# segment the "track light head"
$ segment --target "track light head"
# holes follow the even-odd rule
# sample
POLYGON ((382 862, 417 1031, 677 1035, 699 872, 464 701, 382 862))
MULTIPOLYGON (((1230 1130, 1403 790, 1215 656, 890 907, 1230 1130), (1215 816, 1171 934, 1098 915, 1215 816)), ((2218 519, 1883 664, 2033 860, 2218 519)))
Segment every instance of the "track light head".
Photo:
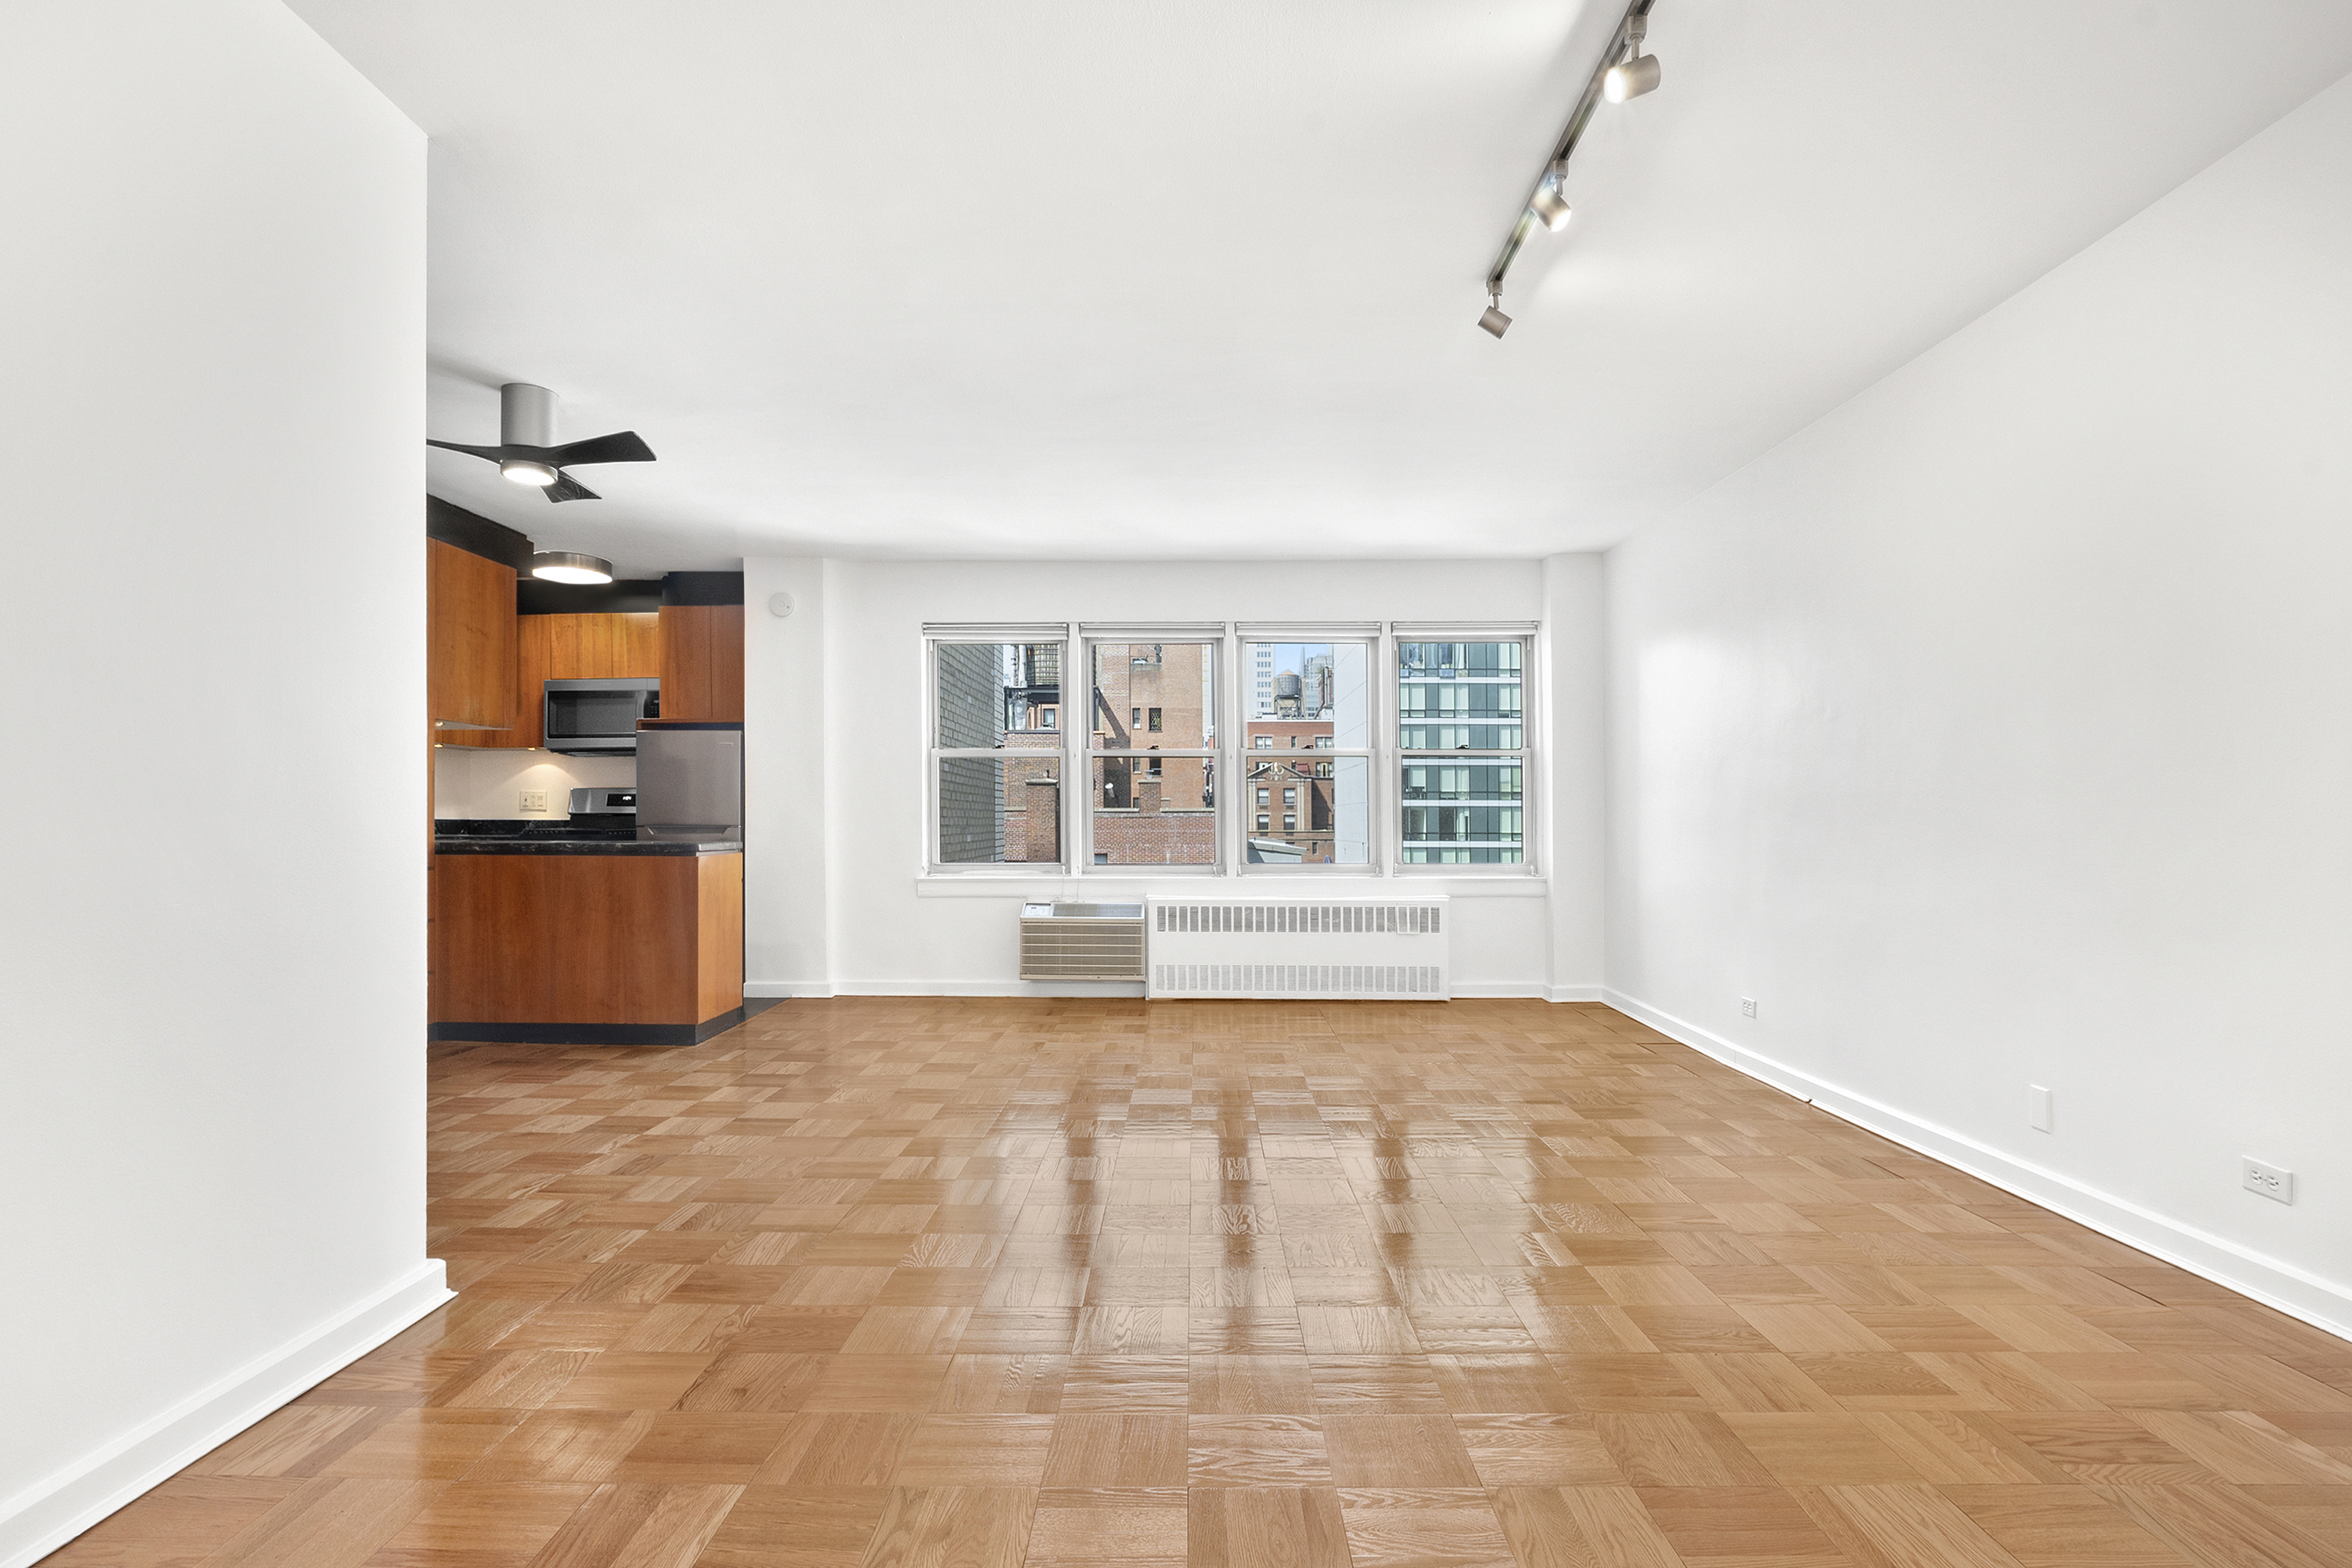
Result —
POLYGON ((1621 103, 1653 91, 1659 86, 1661 79, 1660 60, 1654 56, 1644 56, 1633 58, 1612 68, 1604 79, 1603 96, 1611 103, 1621 103))
POLYGON ((1478 325, 1495 338, 1500 340, 1512 323, 1512 319, 1499 310, 1499 291, 1490 290, 1490 306, 1479 317, 1478 325))
POLYGON ((1550 166, 1530 202, 1530 211, 1551 232, 1557 233, 1566 226, 1571 215, 1571 209, 1564 192, 1565 166, 1556 163, 1550 166))
POLYGON ((1629 15, 1625 23, 1630 49, 1629 57, 1610 68, 1603 78, 1602 97, 1609 102, 1621 103, 1655 89, 1661 81, 1661 68, 1656 57, 1644 57, 1641 52, 1646 35, 1646 15, 1629 15))

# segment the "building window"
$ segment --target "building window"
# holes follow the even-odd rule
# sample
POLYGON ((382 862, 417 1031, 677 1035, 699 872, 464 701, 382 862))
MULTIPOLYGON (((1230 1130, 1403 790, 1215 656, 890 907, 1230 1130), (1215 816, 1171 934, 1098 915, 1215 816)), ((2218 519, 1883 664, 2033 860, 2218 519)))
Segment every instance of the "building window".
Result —
POLYGON ((1257 816, 1256 823, 1256 829, 1261 835, 1271 831, 1271 818, 1269 815, 1262 814, 1257 816))
POLYGON ((1256 790, 1256 804, 1263 808, 1270 804, 1270 788, 1261 787, 1256 790))
POLYGON ((1219 857, 1215 806, 1217 668, 1220 643, 1210 641, 1135 643, 1100 639, 1085 644, 1095 712, 1111 717, 1110 727, 1096 730, 1089 765, 1093 785, 1085 826, 1091 864, 1114 867, 1214 868, 1219 857), (1116 714, 1129 714, 1126 733, 1116 733, 1116 714), (1145 732, 1156 738, 1148 749, 1137 743, 1145 732))
POLYGON ((1062 643, 937 639, 929 645, 929 844, 932 864, 940 868, 1063 864, 1060 790, 1066 769, 1060 741, 1050 723, 1032 729, 1021 721, 1030 712, 1052 713, 1060 698, 1062 643))
POLYGON ((1051 731, 1057 727, 1057 710, 1052 707, 1045 707, 1039 710, 1042 717, 1041 728, 1051 731))
POLYGON ((1245 639, 1242 658, 1255 679, 1249 711, 1238 716, 1251 750, 1315 751, 1330 756, 1313 768, 1303 758, 1264 766, 1307 783, 1284 785, 1282 839, 1251 845, 1246 859, 1253 865, 1365 867, 1372 863, 1376 645, 1370 639, 1286 642, 1245 639), (1300 816, 1308 818, 1307 837, 1301 837, 1300 816))
POLYGON ((1527 754, 1523 711, 1526 638, 1452 642, 1402 640, 1397 645, 1397 717, 1400 755, 1400 859, 1403 865, 1517 865, 1525 863, 1525 770, 1527 754))

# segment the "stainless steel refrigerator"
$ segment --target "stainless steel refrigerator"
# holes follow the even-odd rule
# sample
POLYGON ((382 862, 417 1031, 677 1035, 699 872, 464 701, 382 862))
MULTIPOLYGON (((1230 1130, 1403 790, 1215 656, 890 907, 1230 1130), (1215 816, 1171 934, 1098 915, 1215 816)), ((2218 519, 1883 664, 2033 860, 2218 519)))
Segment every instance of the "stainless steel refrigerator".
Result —
POLYGON ((643 725, 637 732, 637 837, 646 840, 697 841, 741 838, 743 821, 742 726, 740 722, 655 721, 643 725))

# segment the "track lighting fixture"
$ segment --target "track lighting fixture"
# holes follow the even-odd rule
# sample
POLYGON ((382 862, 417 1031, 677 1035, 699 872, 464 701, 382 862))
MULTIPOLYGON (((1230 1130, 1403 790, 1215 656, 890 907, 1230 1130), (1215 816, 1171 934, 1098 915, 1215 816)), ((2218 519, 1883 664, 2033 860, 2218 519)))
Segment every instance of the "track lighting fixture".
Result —
POLYGON ((1479 327, 1500 339, 1512 320, 1499 310, 1502 285, 1521 247, 1538 226, 1555 234, 1564 228, 1571 216, 1565 187, 1568 163, 1600 102, 1620 102, 1652 91, 1659 85, 1661 71, 1657 58, 1643 54, 1648 16, 1656 0, 1631 0, 1596 63, 1569 121, 1486 279, 1491 306, 1479 317, 1479 327))
POLYGON ((1626 27, 1632 55, 1606 71, 1603 81, 1603 97, 1611 103, 1621 103, 1655 89, 1661 79, 1661 68, 1656 56, 1644 57, 1640 53, 1646 32, 1646 17, 1643 16, 1628 16, 1626 27))
POLYGON ((1512 319, 1499 310, 1499 289, 1490 290, 1490 306, 1483 312, 1477 324, 1496 339, 1502 338, 1511 324, 1512 319))
POLYGON ((1549 232, 1557 233, 1565 227, 1571 216, 1571 209, 1564 193, 1565 165, 1556 162, 1550 166, 1530 202, 1530 208, 1549 232))

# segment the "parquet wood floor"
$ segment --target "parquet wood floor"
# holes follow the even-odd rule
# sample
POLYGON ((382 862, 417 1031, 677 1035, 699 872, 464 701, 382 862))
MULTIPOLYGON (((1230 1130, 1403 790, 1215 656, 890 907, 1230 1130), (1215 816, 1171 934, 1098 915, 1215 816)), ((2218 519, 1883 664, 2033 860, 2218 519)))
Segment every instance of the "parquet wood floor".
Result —
POLYGON ((432 1252, 448 1260, 459 1299, 53 1556, 52 1568, 1392 1568, 1518 1563, 1525 1568, 2315 1568, 2352 1563, 2352 1347, 1779 1095, 1599 1006, 1486 1001, 1420 1005, 856 999, 788 1003, 701 1047, 671 1050, 449 1045, 434 1048, 432 1252))

